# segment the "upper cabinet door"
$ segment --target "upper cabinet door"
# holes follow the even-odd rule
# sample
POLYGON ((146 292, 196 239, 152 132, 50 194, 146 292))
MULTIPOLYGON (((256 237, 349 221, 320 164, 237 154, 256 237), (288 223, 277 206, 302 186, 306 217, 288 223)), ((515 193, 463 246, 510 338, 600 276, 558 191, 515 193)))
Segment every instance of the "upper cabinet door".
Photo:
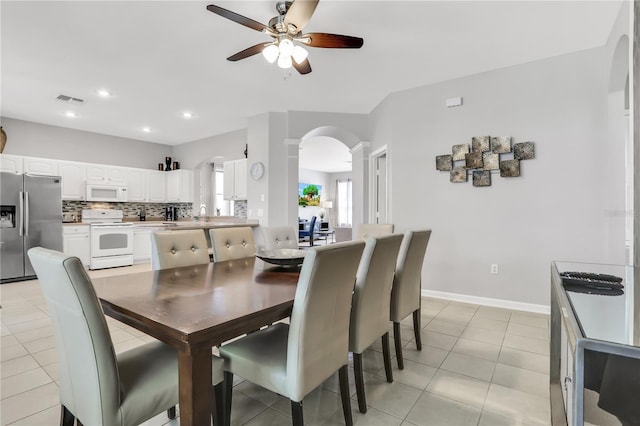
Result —
POLYGON ((166 202, 193 202, 192 171, 188 170, 180 169, 167 172, 163 172, 167 175, 167 186, 166 191, 167 197, 166 202))
POLYGON ((2 154, 0 157, 0 171, 20 174, 18 173, 23 173, 23 157, 14 155, 2 154))
POLYGON ((167 173, 162 171, 149 171, 147 176, 148 180, 147 187, 147 201, 154 203, 162 203, 166 202, 167 198, 166 189, 166 185, 167 173))
POLYGON ((247 159, 235 160, 235 172, 234 170, 235 185, 234 183, 236 199, 241 200, 247 199, 247 189, 248 163, 247 159))
POLYGON ((146 196, 147 188, 147 170, 141 169, 127 169, 126 173, 127 185, 127 200, 130 202, 143 202, 148 201, 146 196))
POLYGON ((56 160, 38 158, 28 157, 24 157, 23 166, 24 164, 24 172, 27 173, 40 175, 57 176, 59 175, 58 166, 58 161, 56 160))
POLYGON ((86 164, 86 177, 87 181, 102 182, 117 185, 127 186, 127 168, 97 164, 86 164))
POLYGON ((58 161, 58 167, 59 173, 62 178, 62 200, 85 200, 86 188, 85 174, 86 172, 85 163, 76 162, 58 161))

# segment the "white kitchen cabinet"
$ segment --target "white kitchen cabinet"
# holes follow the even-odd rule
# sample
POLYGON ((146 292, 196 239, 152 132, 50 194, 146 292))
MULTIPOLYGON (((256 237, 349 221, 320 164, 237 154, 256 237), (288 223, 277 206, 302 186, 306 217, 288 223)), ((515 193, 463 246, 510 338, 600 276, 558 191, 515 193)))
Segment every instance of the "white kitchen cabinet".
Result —
POLYGON ((6 154, 0 154, 0 171, 2 172, 19 173, 23 173, 23 156, 10 155, 6 154))
POLYGON ((59 175, 58 164, 57 160, 29 157, 24 157, 23 161, 24 173, 27 173, 39 175, 57 176, 59 175))
POLYGON ((144 228, 134 227, 134 243, 133 247, 134 249, 133 258, 134 264, 150 262, 151 258, 151 234, 153 230, 148 228, 144 228))
POLYGON ((127 168, 98 164, 86 164, 86 178, 88 181, 109 183, 116 185, 127 185, 127 168))
POLYGON ((166 200, 168 202, 193 202, 192 175, 192 171, 180 169, 178 170, 174 170, 167 172, 163 172, 167 175, 166 192, 167 195, 166 200))
POLYGON ((63 226, 63 252, 70 256, 75 256, 79 258, 84 266, 88 269, 90 262, 90 251, 91 247, 90 242, 90 229, 89 225, 74 225, 70 226, 63 226))
POLYGON ((223 166, 224 176, 224 186, 223 191, 225 200, 243 200, 247 199, 247 159, 242 159, 240 160, 236 160, 224 162, 223 166))
POLYGON ((164 203, 167 197, 166 190, 166 183, 167 177, 163 171, 156 171, 150 170, 147 175, 147 201, 153 203, 164 203))
POLYGON ((86 173, 85 163, 64 161, 58 161, 58 169, 59 173, 62 178, 62 200, 84 200, 86 195, 86 180, 85 171, 86 173))
POLYGON ((141 169, 128 169, 126 173, 127 185, 127 202, 146 202, 147 190, 147 170, 141 169))

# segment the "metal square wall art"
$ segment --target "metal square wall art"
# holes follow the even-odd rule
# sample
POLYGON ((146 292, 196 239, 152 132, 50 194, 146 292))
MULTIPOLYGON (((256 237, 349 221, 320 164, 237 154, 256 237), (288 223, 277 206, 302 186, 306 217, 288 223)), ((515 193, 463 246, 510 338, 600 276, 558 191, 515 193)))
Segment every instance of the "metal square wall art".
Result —
POLYGON ((475 152, 485 152, 490 150, 490 136, 480 136, 478 137, 472 137, 472 151, 475 152))
POLYGON ((523 142, 521 143, 517 143, 513 145, 514 159, 522 160, 533 159, 535 158, 535 150, 533 142, 523 142))
POLYGON ((436 166, 437 170, 444 171, 448 171, 452 170, 453 166, 452 155, 439 155, 441 156, 436 156, 436 166))
POLYGON ((473 186, 479 187, 490 186, 491 186, 491 171, 487 170, 480 171, 478 170, 474 170, 473 173, 473 186))
POLYGON ((468 169, 482 168, 483 164, 482 152, 473 152, 465 155, 466 167, 468 169))
POLYGON ((498 170, 499 168, 499 154, 495 154, 491 152, 486 152, 484 153, 483 154, 483 169, 486 170, 498 170))
POLYGON ((520 160, 514 160, 508 160, 500 161, 500 177, 516 177, 520 176, 520 160))
POLYGON ((461 144, 457 145, 453 145, 452 147, 453 161, 464 160, 465 160, 465 154, 469 153, 469 145, 467 144, 461 144))
POLYGON ((502 136, 500 137, 492 137, 491 139, 492 153, 507 153, 511 152, 511 136, 502 136))
POLYGON ((467 182, 467 169, 463 166, 458 166, 460 167, 455 167, 450 173, 450 180, 452 183, 467 182))

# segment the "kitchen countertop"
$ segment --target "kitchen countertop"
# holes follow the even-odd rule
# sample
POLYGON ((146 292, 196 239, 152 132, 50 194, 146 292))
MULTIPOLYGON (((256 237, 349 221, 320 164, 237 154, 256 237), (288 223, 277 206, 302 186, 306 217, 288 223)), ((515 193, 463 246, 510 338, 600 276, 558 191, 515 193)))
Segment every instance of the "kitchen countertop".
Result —
MULTIPOLYGON (((255 227, 259 226, 258 221, 253 220, 235 219, 231 218, 229 219, 223 219, 204 221, 183 220, 175 221, 152 220, 142 221, 138 221, 124 220, 128 223, 132 223, 134 227, 155 228, 164 228, 168 230, 206 229, 234 227, 242 227, 246 226, 251 227, 255 227)), ((89 223, 76 222, 71 223, 63 223, 63 226, 89 226, 89 223)))

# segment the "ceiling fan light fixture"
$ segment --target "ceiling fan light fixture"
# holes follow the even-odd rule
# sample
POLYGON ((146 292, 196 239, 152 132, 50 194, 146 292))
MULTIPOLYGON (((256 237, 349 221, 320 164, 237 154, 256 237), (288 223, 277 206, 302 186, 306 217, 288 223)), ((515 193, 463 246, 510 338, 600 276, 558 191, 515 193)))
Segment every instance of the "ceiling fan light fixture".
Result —
POLYGON ((301 64, 308 56, 308 51, 302 47, 298 45, 295 45, 292 52, 292 56, 296 63, 301 64))
POLYGON ((278 58, 279 52, 279 47, 274 44, 272 44, 268 46, 261 52, 266 60, 270 63, 274 63, 278 58))
POLYGON ((292 53, 294 49, 294 46, 292 41, 286 38, 285 38, 280 41, 279 45, 279 49, 280 55, 291 56, 292 53))
POLYGON ((279 57, 278 58, 278 67, 282 68, 283 69, 287 69, 291 67, 292 65, 292 59, 290 55, 280 53, 279 57))

